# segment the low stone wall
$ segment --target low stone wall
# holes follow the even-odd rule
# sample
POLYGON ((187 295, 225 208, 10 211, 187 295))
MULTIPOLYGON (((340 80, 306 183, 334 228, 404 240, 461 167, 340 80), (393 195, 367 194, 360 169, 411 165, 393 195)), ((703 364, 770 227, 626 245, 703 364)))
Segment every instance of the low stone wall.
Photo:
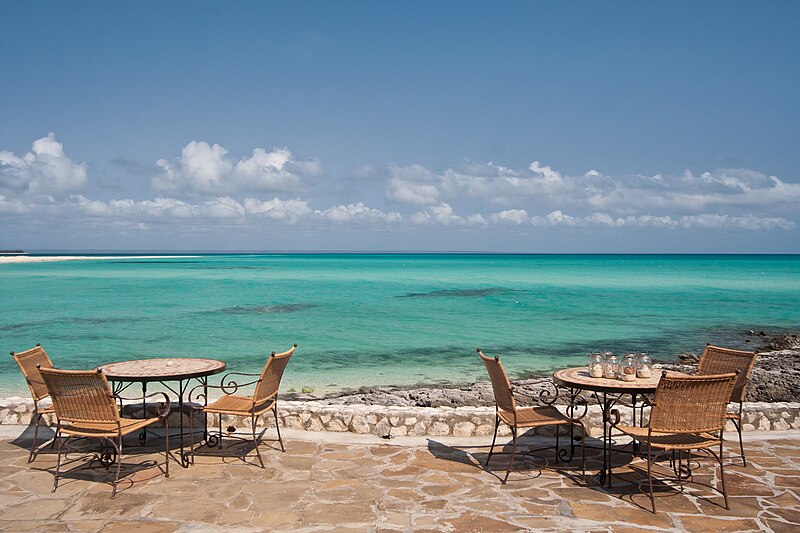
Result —
MULTIPOLYGON (((421 407, 393 407, 370 405, 339 405, 316 401, 281 401, 279 405, 279 421, 282 427, 310 431, 350 432, 364 434, 372 434, 387 438, 402 436, 448 436, 466 437, 491 435, 494 429, 495 411, 490 407, 429 408, 421 407)), ((800 429, 800 403, 770 403, 755 402, 744 404, 743 427, 744 431, 800 429)), ((19 398, 0 399, 0 424, 28 425, 31 420, 33 405, 31 399, 19 398)), ((602 418, 598 405, 589 406, 586 416, 582 420, 592 436, 602 435, 602 418)), ((222 422, 223 430, 232 425, 240 430, 249 427, 250 421, 224 416, 222 422)), ((182 416, 177 410, 177 404, 173 404, 170 425, 177 425, 180 421, 178 417, 190 415, 190 408, 186 405, 182 416)), ((141 404, 129 404, 125 406, 126 416, 142 417, 141 404)), ((259 424, 267 427, 274 426, 274 420, 270 412, 260 418, 259 424)), ((620 412, 623 423, 630 423, 630 408, 621 407, 620 412)), ((508 427, 501 423, 499 434, 505 436, 510 434, 508 427)), ((210 416, 209 425, 215 428, 219 420, 210 416)), ((542 428, 541 433, 553 432, 551 428, 542 428)), ((47 423, 54 424, 54 418, 50 416, 47 423)), ((733 427, 729 422, 729 430, 733 431, 733 427)), ((155 409, 151 404, 147 410, 155 409)))

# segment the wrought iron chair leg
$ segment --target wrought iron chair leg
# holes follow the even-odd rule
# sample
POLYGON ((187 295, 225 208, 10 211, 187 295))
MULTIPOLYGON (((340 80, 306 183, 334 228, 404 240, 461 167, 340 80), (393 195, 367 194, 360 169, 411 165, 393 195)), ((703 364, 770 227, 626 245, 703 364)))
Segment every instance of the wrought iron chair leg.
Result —
POLYGON ((28 463, 32 462, 36 456, 37 442, 39 426, 42 416, 41 414, 37 413, 34 415, 35 419, 35 426, 32 446, 28 461, 28 463))
MULTIPOLYGON (((194 464, 194 438, 193 423, 194 413, 190 406, 189 422, 190 436, 189 434, 190 440, 188 456, 191 458, 191 464, 194 464)), ((169 433, 168 428, 168 421, 165 417, 165 429, 167 437, 167 442, 168 444, 168 437, 169 433)), ((169 449, 167 444, 167 450, 169 449)))
POLYGON ((723 456, 723 449, 722 436, 720 436, 720 449, 718 458, 720 466, 720 477, 722 489, 723 496, 726 510, 730 509, 728 501, 727 491, 725 485, 724 469, 723 456))
POLYGON ((257 416, 252 414, 252 420, 251 424, 253 440, 256 452, 260 465, 263 470, 264 464, 259 450, 258 443, 259 440, 256 434, 256 428, 257 416))
POLYGON ((121 462, 123 445, 122 438, 121 434, 118 438, 119 442, 117 443, 110 439, 109 439, 114 447, 117 453, 117 466, 115 476, 112 487, 112 493, 111 498, 115 497, 117 490, 117 486, 121 469, 121 462))
MULTIPOLYGON (((169 477, 169 429, 168 418, 166 417, 164 418, 165 436, 165 477, 169 477)), ((195 459, 192 453, 192 461, 195 459)), ((189 419, 191 420, 191 414, 189 419)), ((191 435, 190 437, 190 443, 191 441, 191 435)), ((193 450, 190 448, 190 452, 193 450)), ((191 428, 191 421, 190 425, 191 428)))
POLYGON ((740 452, 744 468, 747 466, 743 444, 742 425, 742 411, 743 405, 741 402, 739 405, 738 420, 732 420, 737 430, 739 439, 740 448, 740 452))
POLYGON ((496 421, 494 430, 494 434, 492 442, 489 453, 486 460, 485 467, 487 467, 488 469, 489 462, 493 453, 493 451, 495 444, 498 430, 500 422, 500 418, 496 416, 496 421))
POLYGON ((587 434, 585 426, 581 423, 582 435, 582 461, 581 465, 582 469, 581 471, 582 480, 585 484, 585 474, 586 444, 586 440, 587 434))
POLYGON ((555 425, 555 449, 556 461, 560 463, 561 461, 562 463, 559 453, 559 441, 560 429, 560 425, 555 425))
POLYGON ((656 509, 653 489, 652 472, 652 466, 654 459, 651 454, 651 446, 648 438, 647 455, 647 468, 649 489, 649 493, 651 504, 653 514, 656 514, 656 509))
POLYGON ((511 426, 512 436, 512 450, 507 471, 505 477, 501 483, 506 484, 512 467, 516 449, 517 441, 517 430, 516 426, 511 426))
POLYGON ((285 452, 285 448, 282 439, 280 431, 280 426, 278 418, 277 408, 276 404, 273 409, 273 410, 275 421, 278 440, 280 444, 282 452, 285 452))
MULTIPOLYGON (((57 462, 53 488, 51 492, 55 492, 58 486, 58 482, 60 473, 61 459, 62 447, 64 443, 62 439, 58 439, 57 454, 57 462)), ((60 437, 60 424, 59 422, 56 432, 56 438, 60 437)), ((67 440, 70 438, 68 436, 67 440)))

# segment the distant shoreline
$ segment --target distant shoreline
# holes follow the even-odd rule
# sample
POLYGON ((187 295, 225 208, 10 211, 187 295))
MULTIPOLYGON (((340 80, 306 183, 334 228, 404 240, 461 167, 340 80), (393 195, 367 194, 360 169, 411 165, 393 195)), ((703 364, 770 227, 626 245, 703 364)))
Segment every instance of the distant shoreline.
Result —
POLYGON ((113 256, 26 256, 0 256, 0 264, 25 263, 52 262, 83 260, 105 260, 148 259, 164 259, 200 257, 196 255, 149 255, 113 256))

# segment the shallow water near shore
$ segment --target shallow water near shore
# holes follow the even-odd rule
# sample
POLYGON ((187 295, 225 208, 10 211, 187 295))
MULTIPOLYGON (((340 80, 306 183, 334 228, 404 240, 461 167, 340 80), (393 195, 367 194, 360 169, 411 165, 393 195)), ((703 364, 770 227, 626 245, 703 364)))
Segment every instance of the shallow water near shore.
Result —
MULTIPOLYGON (((0 265, 0 349, 22 351, 40 341, 60 368, 89 368, 112 361, 159 356, 211 357, 226 361, 230 370, 258 372, 270 350, 282 351, 296 341, 300 346, 284 378, 284 389, 309 387, 318 392, 366 386, 430 383, 465 383, 486 377, 474 351, 480 345, 488 354, 500 354, 513 377, 584 362, 587 352, 606 349, 621 352, 647 349, 655 358, 670 359, 677 353, 700 351, 706 342, 744 346, 746 329, 764 329, 773 334, 800 326, 800 256, 560 255, 272 254, 267 255, 213 255, 149 259, 115 259, 0 265)), ((17 366, 8 357, 0 361, 0 396, 27 393, 17 366)))

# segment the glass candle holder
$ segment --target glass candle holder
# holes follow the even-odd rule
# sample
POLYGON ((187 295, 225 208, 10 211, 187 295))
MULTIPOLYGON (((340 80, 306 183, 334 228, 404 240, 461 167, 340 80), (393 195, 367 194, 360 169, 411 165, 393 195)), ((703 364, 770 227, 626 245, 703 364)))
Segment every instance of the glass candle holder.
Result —
POLYGON ((589 375, 594 378, 602 378, 604 375, 604 363, 602 354, 597 353, 593 353, 588 356, 588 367, 589 375))
POLYGON ((619 361, 617 356, 609 352, 604 355, 604 377, 608 379, 616 379, 619 369, 619 361))
POLYGON ((619 378, 623 381, 635 381, 637 376, 636 358, 634 354, 628 354, 623 357, 622 362, 620 366, 619 373, 619 378))
POLYGON ((652 376, 653 370, 652 366, 653 364, 647 352, 643 352, 638 355, 636 365, 636 374, 638 378, 649 378, 652 376))

